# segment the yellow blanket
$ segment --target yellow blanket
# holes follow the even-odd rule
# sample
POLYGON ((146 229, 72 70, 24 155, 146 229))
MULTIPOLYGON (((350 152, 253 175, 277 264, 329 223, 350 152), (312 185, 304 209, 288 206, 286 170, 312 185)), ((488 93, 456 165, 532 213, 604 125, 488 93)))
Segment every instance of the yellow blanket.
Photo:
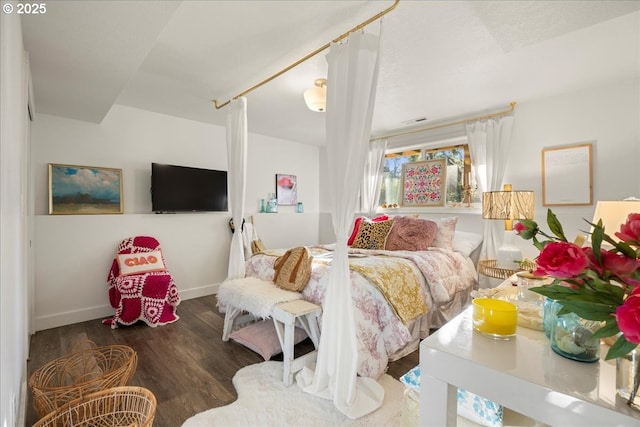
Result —
POLYGON ((403 259, 378 256, 377 257, 349 258, 350 269, 361 274, 377 287, 393 309, 401 321, 405 324, 417 317, 427 312, 427 306, 420 289, 420 284, 413 269, 407 265, 410 261, 403 259))
MULTIPOLYGON (((358 254, 349 257, 350 269, 360 274, 369 280, 383 295, 396 315, 404 324, 427 312, 426 302, 420 288, 420 283, 414 271, 410 266, 412 261, 404 259, 385 256, 363 256, 358 254)), ((334 252, 312 246, 310 249, 316 263, 329 264, 334 252)), ((283 254, 283 250, 268 250, 262 253, 277 257, 283 254)))

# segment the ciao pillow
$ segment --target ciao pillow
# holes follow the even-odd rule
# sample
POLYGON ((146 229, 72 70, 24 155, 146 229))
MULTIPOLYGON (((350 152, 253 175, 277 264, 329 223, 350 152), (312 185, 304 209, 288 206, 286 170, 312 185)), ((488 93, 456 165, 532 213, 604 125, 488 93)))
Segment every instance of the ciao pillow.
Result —
POLYGON ((120 275, 122 276, 145 273, 155 271, 164 271, 166 270, 160 249, 155 251, 130 254, 121 254, 117 255, 117 260, 120 271, 120 275))

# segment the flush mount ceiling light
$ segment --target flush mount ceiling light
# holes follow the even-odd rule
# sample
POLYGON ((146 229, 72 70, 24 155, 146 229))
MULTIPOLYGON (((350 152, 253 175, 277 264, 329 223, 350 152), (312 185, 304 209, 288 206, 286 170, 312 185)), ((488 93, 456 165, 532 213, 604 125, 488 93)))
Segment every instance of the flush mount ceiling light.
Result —
POLYGON ((326 108, 326 85, 327 81, 323 78, 318 78, 320 79, 316 79, 314 83, 316 87, 309 89, 304 92, 304 98, 307 106, 310 110, 318 112, 325 112, 326 108))

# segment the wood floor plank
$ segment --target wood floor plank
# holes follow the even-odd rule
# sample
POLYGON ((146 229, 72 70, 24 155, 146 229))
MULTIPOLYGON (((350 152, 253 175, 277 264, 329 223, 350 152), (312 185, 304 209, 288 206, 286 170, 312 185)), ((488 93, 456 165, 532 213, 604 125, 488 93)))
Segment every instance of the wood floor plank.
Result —
MULTIPOLYGON (((45 363, 69 353, 78 342, 88 339, 100 346, 120 344, 132 347, 138 354, 138 365, 130 384, 147 388, 153 392, 158 402, 154 427, 176 427, 195 414, 211 408, 230 404, 238 398, 231 379, 238 370, 245 366, 264 361, 260 355, 233 341, 223 342, 221 338, 224 316, 216 306, 216 297, 212 295, 183 301, 178 308, 180 320, 168 325, 152 328, 141 322, 131 326, 112 329, 99 319, 37 332, 31 338, 28 366, 28 376, 45 363)), ((396 379, 419 363, 418 350, 389 365, 388 373, 396 379)), ((309 338, 296 345, 294 353, 298 356, 312 350, 314 346, 309 338)), ((27 406, 27 425, 31 425, 38 420, 32 405, 32 396, 29 392, 27 406)), ((282 360, 282 354, 274 356, 273 360, 282 360)))

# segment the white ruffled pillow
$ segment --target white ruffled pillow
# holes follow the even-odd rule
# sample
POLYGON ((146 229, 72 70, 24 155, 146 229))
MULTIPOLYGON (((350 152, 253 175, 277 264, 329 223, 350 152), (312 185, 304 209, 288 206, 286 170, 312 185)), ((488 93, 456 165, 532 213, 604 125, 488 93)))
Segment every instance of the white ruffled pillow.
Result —
POLYGON ((481 245, 483 240, 483 236, 479 234, 475 233, 460 231, 455 231, 454 239, 453 244, 453 250, 459 252, 468 257, 481 245))
POLYGON ((447 249, 453 249, 453 245, 456 226, 458 218, 456 217, 451 217, 447 218, 436 219, 431 220, 437 224, 437 230, 435 238, 430 245, 433 247, 437 247, 447 249))

